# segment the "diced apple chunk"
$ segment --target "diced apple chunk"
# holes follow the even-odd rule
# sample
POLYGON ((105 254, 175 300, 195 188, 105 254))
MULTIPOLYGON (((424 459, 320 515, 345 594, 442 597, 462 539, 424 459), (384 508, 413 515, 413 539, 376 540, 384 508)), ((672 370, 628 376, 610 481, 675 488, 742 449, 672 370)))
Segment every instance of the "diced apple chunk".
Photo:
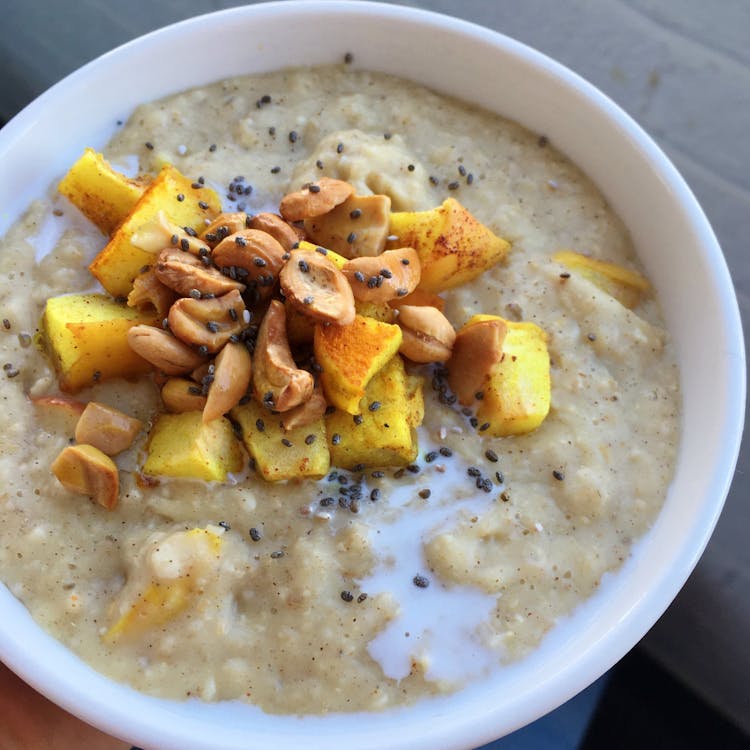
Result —
POLYGON ((321 417, 311 424, 285 431, 281 423, 284 415, 274 415, 254 400, 236 407, 229 414, 240 426, 244 444, 255 461, 257 471, 266 481, 278 481, 308 478, 320 478, 326 474, 330 466, 330 457, 326 439, 325 424, 321 417))
POLYGON ((627 308, 632 309, 639 304, 643 296, 649 292, 650 285, 647 279, 638 272, 613 263, 595 259, 573 251, 566 250, 555 253, 552 257, 553 261, 561 264, 571 271, 579 274, 616 299, 627 308))
POLYGON ((205 219, 211 219, 220 211, 221 203, 215 192, 206 186, 193 187, 194 183, 173 167, 166 165, 151 183, 105 247, 96 257, 89 267, 91 272, 108 292, 116 297, 127 297, 132 289, 134 280, 143 267, 155 262, 156 255, 132 244, 133 235, 142 227, 155 219, 162 210, 170 222, 180 227, 188 227, 200 233, 205 225, 205 219))
POLYGON ((507 241, 497 236, 454 199, 448 198, 437 208, 420 212, 395 212, 391 214, 390 234, 397 238, 389 243, 390 247, 412 247, 417 251, 422 267, 421 278, 417 289, 427 292, 438 293, 471 281, 505 258, 510 246, 507 241))
MULTIPOLYGON (((470 319, 458 335, 475 326, 486 326, 494 321, 505 328, 504 337, 498 338, 502 345, 500 356, 496 358, 494 354, 487 359, 488 373, 481 386, 472 385, 481 391, 481 398, 478 402, 477 416, 480 422, 490 424, 485 433, 494 436, 506 436, 526 433, 538 428, 549 412, 551 396, 550 361, 546 343, 548 335, 534 323, 509 321, 493 315, 477 315, 470 319)), ((463 364, 453 359, 447 365, 450 373, 452 366, 455 372, 463 364)), ((454 356, 470 356, 470 350, 463 352, 454 348, 454 356)))
POLYGON ((407 375, 401 356, 395 356, 371 380, 359 405, 360 416, 355 421, 349 413, 339 410, 326 417, 326 426, 333 465, 347 469, 363 464, 368 467, 406 465, 415 460, 418 450, 416 429, 424 418, 424 407, 421 377, 407 375))
POLYGON ((316 360, 322 368, 321 383, 328 402, 338 408, 353 414, 358 412, 360 401, 370 380, 397 352, 402 340, 402 330, 396 325, 357 315, 353 323, 343 326, 317 324, 314 339, 314 349, 316 360))
POLYGON ((42 325, 47 346, 58 374, 61 389, 68 392, 74 392, 99 381, 115 377, 133 377, 146 373, 151 369, 151 365, 135 353, 128 344, 127 335, 130 328, 139 324, 153 324, 157 322, 152 314, 145 314, 117 303, 105 295, 95 294, 65 295, 48 299, 42 321, 42 325))
POLYGON ((223 537, 208 527, 173 532, 160 539, 156 546, 140 559, 132 574, 132 578, 120 595, 118 605, 114 607, 117 617, 114 623, 103 636, 105 641, 113 643, 121 639, 136 636, 172 621, 197 600, 202 590, 201 582, 216 574, 222 551, 223 537))
POLYGON ((131 211, 144 192, 147 182, 143 179, 131 179, 113 169, 103 156, 90 148, 86 148, 83 155, 73 165, 58 186, 58 191, 67 198, 90 220, 105 234, 110 235, 131 211))
POLYGON ((202 422, 202 411, 173 414, 161 414, 151 430, 147 450, 147 457, 142 469, 145 475, 189 478, 221 482, 225 481, 230 473, 239 472, 243 465, 243 453, 229 421, 222 417, 207 423, 202 422))

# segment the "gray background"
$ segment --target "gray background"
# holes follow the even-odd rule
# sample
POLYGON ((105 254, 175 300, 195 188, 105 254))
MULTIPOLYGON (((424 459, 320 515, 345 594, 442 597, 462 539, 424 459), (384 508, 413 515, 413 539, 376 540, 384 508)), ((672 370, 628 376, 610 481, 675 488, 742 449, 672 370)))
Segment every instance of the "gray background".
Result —
MULTIPOLYGON (((563 3, 556 0, 407 0, 404 4, 443 12, 491 27, 543 51, 590 80, 630 113, 657 141, 681 171, 702 204, 718 236, 732 272, 746 328, 750 311, 750 261, 747 236, 750 231, 750 0, 569 0, 563 3)), ((650 655, 750 734, 750 576, 748 448, 745 440, 735 480, 721 520, 703 558, 676 601, 641 643, 650 655)), ((5 121, 40 92, 83 63, 117 45, 147 31, 196 14, 241 4, 216 0, 76 0, 66 2, 3 0, 0 42, 0 115, 5 121)))

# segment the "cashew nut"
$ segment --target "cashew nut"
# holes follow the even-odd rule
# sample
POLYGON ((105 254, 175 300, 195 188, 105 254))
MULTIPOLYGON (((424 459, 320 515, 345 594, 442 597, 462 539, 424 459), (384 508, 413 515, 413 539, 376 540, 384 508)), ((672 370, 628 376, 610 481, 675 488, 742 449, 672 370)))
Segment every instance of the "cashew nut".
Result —
POLYGON ((328 405, 321 388, 316 385, 311 396, 308 400, 294 408, 284 413, 281 420, 282 429, 286 432, 309 425, 317 421, 324 416, 328 405))
POLYGON ((193 381, 186 378, 173 377, 168 379, 161 389, 162 400, 167 410, 172 413, 181 413, 191 411, 202 411, 205 406, 207 399, 202 393, 202 388, 193 381))
POLYGON ((117 467, 110 457, 94 446, 88 445, 72 445, 66 447, 53 462, 51 468, 52 472, 67 490, 89 496, 100 505, 110 510, 117 506, 119 491, 119 475, 117 467))
POLYGON ((206 266, 200 258, 173 248, 165 248, 160 254, 154 269, 155 276, 166 286, 184 296, 192 296, 195 290, 203 294, 223 295, 234 289, 244 291, 245 285, 226 276, 216 269, 210 266, 206 266))
POLYGON ((308 372, 297 368, 290 350, 286 333, 286 317, 284 305, 277 300, 273 299, 260 325, 256 342, 253 364, 253 383, 256 398, 271 410, 285 412, 310 399, 313 392, 314 383, 312 375, 308 372))
MULTIPOLYGON (((239 335, 245 325, 243 318, 245 306, 239 291, 235 289, 220 297, 199 299, 188 297, 182 298, 173 304, 169 312, 168 321, 170 329, 176 337, 187 344, 203 347, 210 353, 215 353, 230 340, 233 335, 239 335)), ((194 369, 195 365, 188 369, 194 369)))
POLYGON ((282 199, 280 205, 280 213, 288 221, 293 222, 325 214, 343 202, 355 192, 353 186, 346 182, 328 177, 323 177, 298 191, 287 194, 282 199))
POLYGON ((411 293, 418 285, 421 274, 421 266, 417 252, 411 248, 401 248, 388 250, 377 256, 355 258, 349 261, 343 266, 342 271, 350 283, 354 296, 357 300, 365 302, 384 303, 411 293))
POLYGON ((192 371, 199 365, 204 362, 204 357, 181 341, 162 329, 146 325, 135 325, 128 330, 128 343, 131 349, 144 359, 152 364, 159 370, 171 375, 177 375, 192 371))
POLYGON ((378 255, 383 252, 389 232, 391 201, 387 195, 371 195, 363 196, 353 195, 326 214, 304 220, 304 227, 310 241, 330 249, 347 258, 378 255))
POLYGON ((151 268, 136 277, 133 283, 133 288, 129 294, 127 300, 128 306, 143 309, 153 308, 159 316, 165 316, 177 297, 174 291, 158 279, 153 268, 151 268))
POLYGON ((285 221, 281 216, 271 213, 261 213, 254 216, 250 222, 250 228, 256 229, 265 232, 269 234, 281 244, 285 251, 289 252, 295 247, 299 241, 305 238, 304 230, 298 229, 285 221))
POLYGON ((403 336, 399 352, 416 363, 441 362, 447 361, 450 357, 452 348, 456 338, 456 333, 452 325, 444 315, 436 307, 404 305, 398 308, 399 312, 397 323, 401 327, 403 336))
POLYGON ((142 426, 142 422, 114 408, 101 403, 92 401, 88 403, 77 423, 75 431, 75 438, 78 443, 91 445, 108 455, 113 456, 129 448, 142 426))
POLYGON ((230 342, 223 347, 216 358, 214 376, 208 392, 207 402, 203 410, 202 422, 207 423, 221 416, 238 404, 240 400, 246 393, 250 384, 252 373, 252 365, 251 356, 246 346, 242 344, 230 342))
POLYGON ((266 299, 272 294, 279 274, 286 261, 287 253, 283 246, 268 233, 255 229, 245 229, 223 239, 213 250, 212 257, 214 264, 225 274, 245 282, 250 290, 255 290, 258 299, 266 299))
POLYGON ((281 289, 289 303, 306 315, 319 321, 348 325, 355 319, 355 306, 351 286, 344 275, 333 262, 317 251, 297 249, 291 252, 289 260, 281 271, 280 278, 281 289))
POLYGON ((213 247, 227 237, 233 234, 249 227, 250 217, 245 213, 221 213, 207 226, 199 237, 213 247))
POLYGON ((447 363, 448 375, 448 383, 462 405, 471 405, 475 400, 476 394, 482 390, 493 366, 502 359, 502 348, 507 330, 506 324, 500 320, 486 320, 463 327, 456 336, 451 356, 447 363))

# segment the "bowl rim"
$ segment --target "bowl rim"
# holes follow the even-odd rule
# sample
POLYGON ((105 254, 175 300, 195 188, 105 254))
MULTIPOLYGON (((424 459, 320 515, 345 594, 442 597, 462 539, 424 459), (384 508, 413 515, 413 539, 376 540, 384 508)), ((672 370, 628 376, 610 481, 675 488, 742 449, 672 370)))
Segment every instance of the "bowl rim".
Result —
MULTIPOLYGON (((585 687, 614 663, 651 627, 680 589, 700 557, 718 519, 736 466, 743 426, 746 382, 744 344, 739 309, 726 263, 705 215, 682 177, 652 139, 623 110, 588 82, 542 53, 500 33, 463 20, 426 10, 363 0, 308 0, 304 3, 282 0, 199 15, 161 28, 123 44, 70 74, 38 97, 0 130, 0 160, 13 149, 14 144, 45 117, 47 109, 66 96, 67 90, 83 84, 90 75, 114 67, 137 50, 180 35, 204 24, 241 23, 278 14, 299 17, 341 13, 360 18, 376 17, 392 23, 409 22, 424 24, 443 33, 469 37, 498 48, 570 87, 578 97, 602 111, 611 122, 636 142, 663 182, 690 216, 691 227, 710 262, 713 282, 723 291, 719 307, 729 361, 722 404, 724 411, 721 456, 717 456, 711 481, 714 501, 705 508, 674 559, 679 573, 666 578, 634 600, 632 607, 619 618, 618 629, 603 634, 578 661, 575 676, 563 670, 551 673, 534 698, 518 709, 514 718, 499 726, 497 710, 449 725, 439 707, 441 747, 464 747, 491 740, 499 728, 506 733, 547 712, 585 687)), ((26 654, 27 633, 9 632, 2 617, 0 624, 0 659, 42 693, 71 712, 119 737, 132 728, 131 708, 139 706, 139 699, 119 709, 102 702, 118 691, 93 698, 83 687, 66 683, 67 675, 54 672, 54 667, 38 663, 38 654, 26 654)), ((188 737, 180 727, 160 727, 158 722, 148 721, 127 736, 127 741, 175 748, 188 737)), ((423 728, 416 734, 407 729, 409 709, 393 713, 403 734, 392 747, 421 748, 435 747, 435 736, 423 728)), ((41 632, 35 642, 42 653, 57 653, 57 643, 41 632)), ((0 599, 12 597, 1 585, 0 599)), ((326 736, 323 743, 330 747, 334 737, 326 736)), ((322 723, 312 719, 319 732, 323 730, 322 723)), ((379 740, 361 747, 377 747, 379 740)), ((89 669, 94 683, 99 676, 89 669)))

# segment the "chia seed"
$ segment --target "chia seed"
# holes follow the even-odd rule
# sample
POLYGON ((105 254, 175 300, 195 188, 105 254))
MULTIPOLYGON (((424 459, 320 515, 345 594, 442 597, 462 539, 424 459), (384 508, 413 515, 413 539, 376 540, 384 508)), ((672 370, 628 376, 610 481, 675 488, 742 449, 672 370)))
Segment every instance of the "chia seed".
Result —
POLYGON ((340 594, 342 600, 348 603, 349 602, 353 601, 354 598, 350 591, 346 590, 342 590, 340 594))
POLYGON ((498 460, 498 456, 496 452, 494 450, 488 449, 485 453, 486 458, 491 462, 496 463, 498 460))
POLYGON ((552 474, 555 479, 559 481, 565 480, 564 479, 564 473, 561 471, 557 470, 553 470, 552 474))
POLYGON ((427 488, 423 488, 425 489, 420 490, 418 494, 420 498, 424 499, 428 499, 431 495, 431 490, 427 488))
POLYGON ((420 588, 427 588, 430 584, 429 579, 424 576, 420 574, 414 575, 413 581, 414 585, 420 588))
POLYGON ((252 526, 249 530, 249 535, 252 540, 252 541, 257 542, 261 539, 261 535, 257 528, 253 527, 252 526))

